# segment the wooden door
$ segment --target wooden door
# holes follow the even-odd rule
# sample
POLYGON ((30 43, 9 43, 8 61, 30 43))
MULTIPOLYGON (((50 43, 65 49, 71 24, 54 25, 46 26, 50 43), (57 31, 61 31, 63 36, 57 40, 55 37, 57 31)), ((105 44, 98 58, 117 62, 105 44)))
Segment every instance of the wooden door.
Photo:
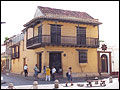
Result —
POLYGON ((51 70, 53 65, 56 69, 56 73, 58 73, 59 68, 62 67, 61 62, 61 53, 50 53, 49 56, 49 66, 51 70))
POLYGON ((51 25, 51 43, 57 45, 55 44, 60 44, 61 42, 61 26, 57 25, 51 25))
POLYGON ((101 68, 102 72, 108 72, 108 59, 106 55, 104 53, 101 57, 101 68))
POLYGON ((84 27, 77 27, 77 44, 80 45, 86 45, 86 28, 84 27))
POLYGON ((42 26, 39 26, 38 29, 38 42, 41 43, 42 41, 42 26))
POLYGON ((43 55, 40 53, 38 54, 39 62, 38 67, 40 71, 41 74, 42 65, 41 56, 43 55))

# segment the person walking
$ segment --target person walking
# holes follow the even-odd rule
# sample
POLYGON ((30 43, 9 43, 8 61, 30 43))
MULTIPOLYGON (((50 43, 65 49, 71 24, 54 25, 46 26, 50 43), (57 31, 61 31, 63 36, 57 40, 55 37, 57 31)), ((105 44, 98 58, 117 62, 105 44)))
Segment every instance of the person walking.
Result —
POLYGON ((67 78, 66 87, 68 83, 69 80, 71 82, 71 86, 73 86, 72 79, 72 67, 69 67, 67 74, 67 78))
POLYGON ((55 80, 55 76, 56 70, 54 66, 52 66, 52 80, 54 81, 55 80))
POLYGON ((47 66, 46 71, 46 81, 49 80, 50 82, 50 70, 49 66, 47 66))
POLYGON ((46 78, 46 66, 43 66, 43 74, 45 78, 44 81, 46 78))
POLYGON ((60 66, 58 72, 61 76, 62 75, 62 71, 63 71, 61 67, 60 66))
POLYGON ((43 74, 46 74, 46 66, 43 66, 43 74))
POLYGON ((38 79, 38 75, 39 71, 37 64, 36 64, 34 68, 34 73, 35 79, 38 79))
POLYGON ((26 63, 24 67, 24 72, 26 78, 28 75, 28 67, 26 63))

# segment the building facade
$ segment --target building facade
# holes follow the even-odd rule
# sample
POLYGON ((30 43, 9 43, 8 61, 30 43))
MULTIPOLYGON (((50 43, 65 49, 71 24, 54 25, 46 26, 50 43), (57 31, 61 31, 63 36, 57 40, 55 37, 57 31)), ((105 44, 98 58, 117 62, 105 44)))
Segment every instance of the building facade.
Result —
POLYGON ((80 12, 65 10, 51 8, 38 6, 33 19, 28 22, 24 25, 25 29, 23 30, 24 34, 24 39, 18 42, 20 43, 12 46, 17 46, 12 49, 13 54, 14 53, 19 53, 18 57, 13 58, 12 63, 12 72, 21 73, 23 72, 23 68, 24 64, 28 64, 29 74, 29 75, 33 75, 34 74, 34 70, 33 69, 36 63, 37 64, 41 73, 43 72, 43 66, 49 66, 51 70, 52 66, 53 66, 57 69, 57 73, 59 73, 59 68, 62 68, 63 72, 62 73, 63 77, 68 70, 69 67, 72 67, 73 76, 75 77, 89 75, 87 76, 98 75, 98 64, 97 49, 99 46, 99 25, 102 24, 88 14, 84 12, 80 12))
POLYGON ((11 67, 12 64, 11 63, 12 58, 11 60, 11 55, 12 51, 10 47, 12 44, 12 38, 14 37, 11 37, 7 40, 5 40, 3 46, 7 47, 5 48, 5 52, 1 54, 1 71, 4 72, 10 72, 11 70, 12 65, 11 67))
POLYGON ((98 62, 99 66, 98 64, 99 70, 99 72, 103 73, 101 74, 105 74, 105 73, 109 75, 114 75, 118 74, 119 70, 119 58, 118 60, 119 54, 119 50, 118 52, 119 49, 115 47, 111 46, 105 42, 101 42, 100 45, 100 46, 97 51, 98 51, 98 62), (105 50, 101 49, 104 47, 102 46, 105 46, 105 50))

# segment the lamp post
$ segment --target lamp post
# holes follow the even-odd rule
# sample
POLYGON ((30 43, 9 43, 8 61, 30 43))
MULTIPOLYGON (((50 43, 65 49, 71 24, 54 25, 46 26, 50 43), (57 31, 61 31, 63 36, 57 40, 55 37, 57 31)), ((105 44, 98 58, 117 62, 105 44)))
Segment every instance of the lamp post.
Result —
POLYGON ((1 24, 5 24, 7 22, 1 22, 1 24))

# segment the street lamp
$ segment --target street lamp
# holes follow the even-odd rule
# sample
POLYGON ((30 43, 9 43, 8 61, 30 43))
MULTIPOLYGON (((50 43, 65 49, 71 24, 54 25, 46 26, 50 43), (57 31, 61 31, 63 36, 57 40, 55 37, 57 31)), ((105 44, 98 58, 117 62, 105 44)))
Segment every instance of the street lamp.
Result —
POLYGON ((1 22, 1 24, 5 24, 7 22, 1 22))

